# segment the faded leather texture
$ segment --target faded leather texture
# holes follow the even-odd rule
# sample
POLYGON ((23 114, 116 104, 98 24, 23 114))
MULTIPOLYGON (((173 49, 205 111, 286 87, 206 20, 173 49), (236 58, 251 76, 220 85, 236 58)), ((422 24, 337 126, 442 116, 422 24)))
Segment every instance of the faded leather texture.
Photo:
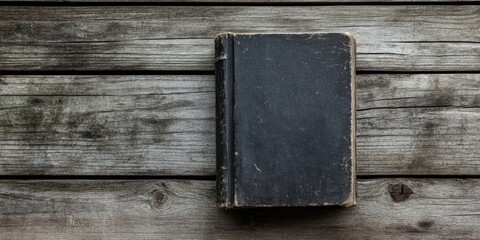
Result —
POLYGON ((221 34, 216 38, 217 130, 217 184, 219 207, 320 206, 333 205, 350 206, 355 205, 355 119, 354 108, 355 42, 349 34, 233 34, 221 34))

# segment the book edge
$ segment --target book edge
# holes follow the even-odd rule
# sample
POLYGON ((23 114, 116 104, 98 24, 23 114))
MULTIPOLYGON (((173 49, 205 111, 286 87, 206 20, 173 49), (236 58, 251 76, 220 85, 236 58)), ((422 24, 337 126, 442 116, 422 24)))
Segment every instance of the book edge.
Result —
POLYGON ((356 163, 357 165, 356 156, 356 41, 351 33, 347 32, 342 34, 347 37, 348 37, 351 49, 351 58, 350 62, 351 70, 351 165, 352 163, 351 170, 352 170, 351 175, 351 189, 349 197, 342 203, 342 206, 347 207, 351 207, 357 205, 356 188, 356 163))
POLYGON ((215 108, 216 120, 216 145, 217 149, 216 162, 216 168, 217 206, 221 208, 233 208, 232 198, 234 189, 232 188, 233 172, 233 145, 231 144, 233 140, 233 124, 232 105, 233 97, 232 93, 233 89, 232 83, 233 51, 233 33, 225 33, 216 35, 215 42, 215 78, 216 100, 215 108))

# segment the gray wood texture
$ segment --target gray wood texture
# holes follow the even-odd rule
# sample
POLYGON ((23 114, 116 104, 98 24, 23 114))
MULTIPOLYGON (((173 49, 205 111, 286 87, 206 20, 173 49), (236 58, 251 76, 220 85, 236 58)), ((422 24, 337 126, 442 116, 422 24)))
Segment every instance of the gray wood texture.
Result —
POLYGON ((357 70, 365 71, 480 71, 480 51, 480 5, 438 6, 403 5, 383 6, 379 5, 361 6, 346 6, 191 6, 128 6, 78 7, 15 7, 5 6, 0 9, 0 40, 0 69, 7 70, 213 70, 213 37, 218 33, 227 31, 276 33, 289 32, 352 32, 358 43, 357 70))
POLYGON ((215 207, 215 190, 214 181, 170 180, 35 180, 28 181, 8 180, 0 180, 0 236, 4 239, 196 239, 294 239, 385 239, 480 239, 480 224, 478 220, 480 212, 480 180, 476 179, 465 180, 447 179, 375 179, 373 180, 360 180, 358 184, 359 205, 351 208, 254 209, 242 211, 225 211, 215 207), (391 189, 398 184, 403 184, 412 194, 405 193, 392 198, 391 189))
POLYGON ((418 75, 359 75, 357 81, 357 156, 359 173, 367 175, 372 174, 404 174, 408 175, 451 174, 478 175, 480 168, 480 74, 436 74, 428 75, 420 74, 418 75))
MULTIPOLYGON (((63 2, 63 0, 26 0, 40 6, 0 6, 0 71, 6 71, 0 77, 0 179, 0 239, 327 239, 480 239, 480 31, 480 6, 473 0, 84 0, 68 1, 88 3, 84 6, 45 6, 44 2, 63 2), (210 75, 162 75, 162 70, 185 74, 189 71, 212 71, 214 59, 213 39, 215 34, 226 31, 259 33, 314 32, 352 32, 357 41, 357 70, 364 74, 357 75, 357 174, 364 177, 358 181, 358 206, 351 208, 252 209, 243 211, 224 211, 215 207, 215 182, 210 180, 152 179, 124 179, 150 177, 211 179, 215 172, 214 109, 214 77, 210 75), (7 178, 32 178, 62 176, 86 179, 16 180, 7 178), (418 5, 418 2, 463 3, 468 5, 418 5), (161 3, 154 6, 127 6, 129 2, 161 3), (61 75, 93 70, 100 75, 61 75), (161 75, 134 75, 141 70, 152 70, 161 75), (108 75, 117 70, 128 71, 128 75, 108 75), (234 6, 205 6, 209 3, 228 5, 235 2, 234 6), (396 176, 419 176, 411 178, 382 178, 396 176), (100 175, 116 176, 109 180, 101 179, 100 175), (468 179, 455 179, 450 176, 475 177, 468 179), (172 6, 188 1, 191 6, 172 6), (112 2, 101 6, 95 6, 96 2, 112 2), (386 3, 382 5, 367 5, 374 2, 386 3), (53 71, 43 76, 43 70, 53 71)), ((21 0, 0 0, 7 5, 23 5, 21 0)))
MULTIPOLYGON (((1 86, 0 91, 0 175, 215 175, 214 109, 214 77, 210 75, 180 75, 70 76, 6 75, 0 77, 1 86)), ((478 175, 480 168, 480 74, 363 74, 357 76, 357 167, 359 175, 478 175)))
POLYGON ((160 76, 2 76, 3 85, 1 98, 0 141, 0 174, 7 175, 29 174, 38 175, 60 174, 119 175, 127 174, 152 175, 214 175, 215 144, 213 76, 160 76))

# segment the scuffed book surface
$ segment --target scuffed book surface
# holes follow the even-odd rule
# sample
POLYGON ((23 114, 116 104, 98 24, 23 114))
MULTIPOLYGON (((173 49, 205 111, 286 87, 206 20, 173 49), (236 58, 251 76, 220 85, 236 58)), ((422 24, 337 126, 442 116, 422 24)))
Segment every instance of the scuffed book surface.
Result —
POLYGON ((217 170, 217 200, 220 207, 321 206, 332 205, 351 206, 356 204, 355 187, 355 42, 350 34, 335 33, 323 34, 242 34, 226 33, 218 35, 215 41, 217 170))

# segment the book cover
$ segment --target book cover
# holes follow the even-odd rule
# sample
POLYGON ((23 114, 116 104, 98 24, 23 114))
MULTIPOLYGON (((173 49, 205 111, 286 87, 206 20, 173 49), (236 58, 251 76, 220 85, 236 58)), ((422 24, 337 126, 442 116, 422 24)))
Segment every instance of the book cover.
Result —
POLYGON ((255 207, 289 207, 338 205, 348 207, 356 204, 355 181, 355 41, 349 33, 302 34, 243 34, 225 33, 217 36, 215 40, 217 175, 217 198, 218 206, 226 208, 255 207))

